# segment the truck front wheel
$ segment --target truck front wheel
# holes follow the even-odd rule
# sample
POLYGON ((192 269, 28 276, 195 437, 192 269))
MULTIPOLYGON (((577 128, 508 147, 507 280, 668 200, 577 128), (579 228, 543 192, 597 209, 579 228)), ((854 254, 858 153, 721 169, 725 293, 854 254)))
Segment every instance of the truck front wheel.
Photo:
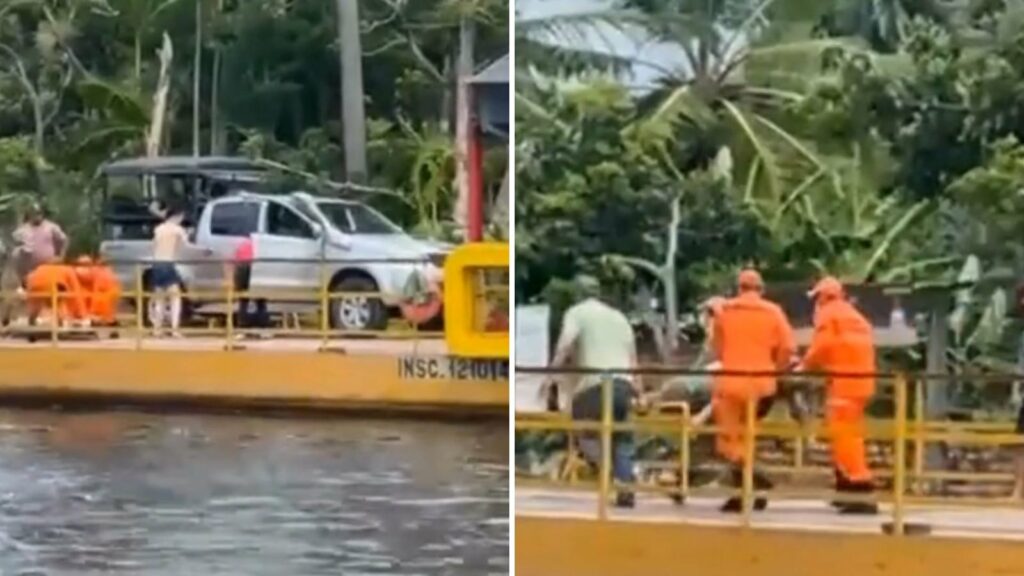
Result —
POLYGON ((387 308, 379 297, 370 295, 362 296, 359 292, 375 293, 379 291, 375 282, 368 278, 360 276, 347 276, 335 281, 331 289, 332 294, 338 292, 347 293, 342 296, 332 297, 330 308, 330 319, 332 328, 336 330, 363 331, 382 331, 387 328, 388 320, 387 308))

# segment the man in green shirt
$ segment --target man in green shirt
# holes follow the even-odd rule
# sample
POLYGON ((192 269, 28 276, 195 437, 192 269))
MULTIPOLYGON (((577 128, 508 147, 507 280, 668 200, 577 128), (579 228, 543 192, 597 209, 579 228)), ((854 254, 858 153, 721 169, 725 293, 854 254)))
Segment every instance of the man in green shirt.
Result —
MULTIPOLYGON (((569 356, 574 355, 578 367, 599 370, 600 374, 587 374, 567 390, 571 403, 571 413, 574 421, 600 421, 602 414, 602 385, 609 380, 612 387, 612 420, 617 423, 628 421, 634 396, 642 397, 642 388, 636 375, 630 372, 638 366, 635 334, 626 316, 601 298, 601 286, 597 280, 588 276, 581 276, 576 279, 583 299, 567 311, 563 319, 562 328, 552 363, 554 368, 565 365, 569 356)), ((612 442, 612 473, 615 481, 622 484, 631 484, 635 482, 632 435, 626 432, 614 432, 612 442)), ((592 432, 577 434, 579 448, 584 457, 593 464, 601 462, 600 434, 592 432)), ((633 491, 621 488, 616 495, 616 505, 620 507, 632 507, 636 504, 633 491)))

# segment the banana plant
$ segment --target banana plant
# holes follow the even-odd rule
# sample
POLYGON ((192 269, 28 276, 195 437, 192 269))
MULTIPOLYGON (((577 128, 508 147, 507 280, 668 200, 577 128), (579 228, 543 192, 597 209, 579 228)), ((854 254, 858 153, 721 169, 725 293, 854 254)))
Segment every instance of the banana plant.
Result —
MULTIPOLYGON (((979 258, 971 255, 965 261, 957 279, 958 288, 954 294, 954 307, 948 318, 948 325, 952 338, 945 355, 955 372, 965 374, 978 370, 1012 370, 1012 363, 1000 358, 999 349, 1010 323, 1008 308, 1009 299, 1005 289, 997 287, 991 291, 985 289, 984 276, 979 258)), ((961 408, 979 404, 977 398, 983 387, 974 386, 968 378, 957 382, 956 391, 957 403, 961 408)))
POLYGON ((996 288, 987 294, 981 290, 983 276, 980 260, 972 254, 966 258, 956 281, 958 286, 954 294, 954 307, 948 318, 948 326, 953 336, 953 345, 949 355, 957 362, 961 364, 968 362, 972 353, 983 352, 999 344, 1009 322, 1008 315, 1008 297, 1004 288, 996 288))
POLYGON ((909 262, 897 262, 917 224, 934 211, 932 202, 924 200, 911 204, 900 203, 891 196, 881 196, 877 183, 864 176, 865 169, 856 157, 849 159, 826 157, 822 161, 823 165, 791 188, 788 194, 777 202, 766 199, 750 200, 754 213, 758 214, 763 225, 773 239, 784 265, 794 266, 805 273, 833 274, 855 283, 870 281, 891 282, 946 267, 955 262, 955 257, 917 258, 909 262))
MULTIPOLYGON (((605 264, 623 264, 653 276, 662 287, 665 306, 665 320, 662 333, 656 336, 662 356, 666 358, 678 349, 679 322, 678 305, 679 301, 677 281, 677 252, 683 195, 681 191, 670 198, 668 208, 672 216, 664 229, 667 247, 662 262, 658 263, 641 258, 612 254, 605 257, 605 264)), ((652 325, 653 329, 659 328, 652 325)))

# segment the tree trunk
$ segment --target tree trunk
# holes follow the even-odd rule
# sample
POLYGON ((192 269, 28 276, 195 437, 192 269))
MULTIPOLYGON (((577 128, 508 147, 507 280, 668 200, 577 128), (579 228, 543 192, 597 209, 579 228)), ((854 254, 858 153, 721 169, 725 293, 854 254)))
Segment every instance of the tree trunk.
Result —
POLYGON ((469 162, 470 158, 469 154, 471 122, 471 97, 469 81, 474 71, 474 52, 475 29, 473 21, 464 15, 460 23, 459 52, 456 71, 457 77, 456 144, 456 182, 457 196, 452 215, 455 223, 468 236, 467 226, 469 221, 468 213, 470 189, 469 162))
POLYGON ((142 52, 141 30, 137 30, 134 39, 134 76, 137 83, 141 81, 141 63, 142 59, 141 50, 142 52))
MULTIPOLYGON (((948 344, 947 307, 945 301, 933 306, 930 314, 926 359, 927 372, 933 374, 943 374, 947 373, 946 353, 948 344)), ((947 380, 929 382, 925 392, 925 418, 929 421, 945 421, 949 416, 949 393, 952 383, 947 380)), ((947 469, 942 447, 934 442, 927 445, 925 452, 925 466, 927 470, 940 471, 947 469)), ((913 391, 909 389, 908 396, 913 391)))
MULTIPOLYGON (((173 46, 169 35, 165 32, 163 36, 163 41, 159 56, 160 66, 158 84, 154 96, 150 127, 146 136, 146 151, 147 157, 159 157, 166 117, 167 101, 170 84, 170 67, 173 60, 173 46)), ((148 177, 144 182, 144 189, 148 192, 152 192, 153 181, 148 177)))
POLYGON ((202 60, 202 0, 195 0, 195 47, 193 81, 193 142, 192 151, 194 158, 201 155, 200 133, 201 86, 202 60))
MULTIPOLYGON (((446 81, 444 84, 439 121, 440 128, 443 133, 449 133, 451 129, 451 120, 454 115, 453 96, 451 83, 446 81)), ((445 57, 443 72, 444 78, 449 78, 451 73, 451 55, 445 57)))
POLYGON ((498 195, 497 195, 492 209, 491 220, 492 224, 498 229, 502 239, 506 239, 509 237, 510 217, 509 167, 507 167, 505 171, 498 195))
POLYGON ((32 99, 32 105, 34 124, 34 147, 37 158, 40 159, 44 157, 45 149, 45 123, 43 109, 43 103, 40 96, 34 96, 32 99))
POLYGON ((676 259, 678 248, 678 235, 681 222, 681 198, 677 196, 671 206, 671 219, 668 229, 668 248, 662 270, 662 281, 664 288, 666 323, 665 321, 665 341, 669 354, 674 354, 678 348, 679 323, 678 318, 678 303, 676 265, 676 259))
POLYGON ((337 0, 339 27, 340 62, 341 68, 342 115, 344 136, 345 164, 347 179, 353 182, 364 182, 367 176, 366 136, 362 65, 362 55, 359 22, 359 13, 358 0, 337 0))
POLYGON ((217 155, 223 154, 225 150, 225 138, 223 122, 220 115, 219 110, 220 72, 222 64, 222 50, 218 47, 214 49, 212 68, 210 111, 210 155, 217 155))
MULTIPOLYGON (((30 78, 21 57, 11 48, 4 44, 0 44, 0 49, 11 59, 16 70, 15 76, 25 92, 26 96, 30 99, 32 107, 34 126, 34 147, 37 158, 43 158, 45 147, 45 129, 48 122, 45 116, 43 97, 37 89, 30 78)), ((56 105, 59 110, 59 97, 56 105)), ((70 75, 66 79, 70 81, 70 75)))
MULTIPOLYGON (((221 71, 223 64, 223 47, 215 43, 213 47, 213 57, 211 81, 210 120, 210 145, 209 154, 214 155, 224 154, 226 147, 225 127, 220 114, 219 105, 221 82, 221 71)), ((224 0, 217 0, 216 13, 218 17, 223 13, 224 5, 224 0)))

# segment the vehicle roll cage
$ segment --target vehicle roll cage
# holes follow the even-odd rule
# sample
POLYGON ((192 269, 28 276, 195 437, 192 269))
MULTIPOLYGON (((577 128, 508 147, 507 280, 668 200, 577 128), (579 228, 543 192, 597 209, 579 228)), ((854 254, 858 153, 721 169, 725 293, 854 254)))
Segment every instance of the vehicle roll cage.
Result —
POLYGON ((216 157, 167 156, 154 158, 137 158, 118 160, 104 164, 97 171, 97 176, 103 178, 101 218, 103 224, 142 225, 155 223, 160 218, 150 210, 150 203, 159 200, 155 186, 156 178, 180 179, 186 183, 183 200, 186 206, 186 220, 191 221, 209 200, 228 194, 239 184, 250 184, 257 185, 266 180, 267 167, 258 161, 236 157, 216 157), (111 178, 137 178, 141 181, 143 194, 141 201, 131 198, 111 196, 110 183, 111 178), (224 190, 219 193, 215 190, 219 184, 224 190))

